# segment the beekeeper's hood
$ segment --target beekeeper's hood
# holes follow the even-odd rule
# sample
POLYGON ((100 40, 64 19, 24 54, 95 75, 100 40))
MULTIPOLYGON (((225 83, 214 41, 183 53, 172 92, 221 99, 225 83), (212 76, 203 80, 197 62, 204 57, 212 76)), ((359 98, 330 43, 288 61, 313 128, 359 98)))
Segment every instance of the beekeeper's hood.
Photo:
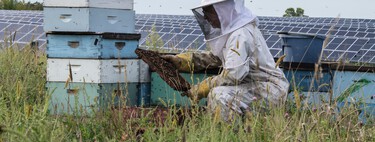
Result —
POLYGON ((244 0, 202 0, 201 5, 193 9, 192 10, 204 34, 207 45, 211 50, 214 55, 219 56, 219 55, 224 47, 227 40, 229 34, 256 19, 256 16, 252 14, 252 12, 244 6, 244 0), (218 22, 212 21, 216 19, 219 21, 219 24, 214 24, 218 22), (216 17, 215 11, 218 15, 216 17), (214 12, 211 11, 214 10, 214 12))

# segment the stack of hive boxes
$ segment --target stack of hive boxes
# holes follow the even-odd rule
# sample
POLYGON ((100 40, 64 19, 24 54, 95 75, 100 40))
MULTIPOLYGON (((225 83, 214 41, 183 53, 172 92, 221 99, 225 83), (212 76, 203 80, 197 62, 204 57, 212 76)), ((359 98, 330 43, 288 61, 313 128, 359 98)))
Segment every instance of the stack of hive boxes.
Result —
POLYGON ((135 33, 135 12, 133 9, 133 0, 44 0, 44 29, 47 34, 47 53, 48 57, 47 66, 47 87, 51 95, 50 111, 54 114, 61 114, 66 113, 71 114, 75 112, 82 113, 89 113, 109 107, 116 106, 132 106, 143 105, 149 101, 145 97, 149 95, 150 79, 147 65, 138 58, 134 51, 138 47, 140 35, 135 33))
POLYGON ((304 101, 308 101, 309 104, 313 104, 319 106, 324 100, 328 100, 329 92, 332 88, 332 84, 333 74, 327 66, 321 66, 317 69, 315 65, 319 62, 322 49, 323 43, 326 37, 325 36, 310 34, 303 33, 283 32, 278 32, 281 39, 282 47, 282 51, 285 56, 283 60, 283 70, 286 77, 290 83, 290 92, 289 97, 298 100, 304 101))

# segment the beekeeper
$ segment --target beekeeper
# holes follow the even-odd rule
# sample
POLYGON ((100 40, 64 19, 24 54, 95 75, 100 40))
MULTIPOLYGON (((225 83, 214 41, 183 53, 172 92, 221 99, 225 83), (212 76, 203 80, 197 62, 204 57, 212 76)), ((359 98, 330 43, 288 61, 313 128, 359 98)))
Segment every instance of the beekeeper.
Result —
POLYGON ((228 120, 233 117, 233 112, 242 115, 247 111, 253 111, 251 107, 252 103, 261 101, 268 106, 278 106, 285 102, 289 84, 282 71, 277 67, 264 39, 260 31, 257 27, 258 21, 257 17, 248 9, 244 5, 244 0, 202 0, 201 5, 192 10, 198 22, 205 37, 206 45, 210 48, 210 52, 196 53, 184 53, 173 56, 174 55, 167 55, 162 57, 171 62, 181 71, 187 72, 196 71, 200 71, 221 66, 223 70, 219 75, 207 78, 183 94, 195 100, 208 97, 208 107, 210 111, 220 110, 220 115, 224 120, 228 120))

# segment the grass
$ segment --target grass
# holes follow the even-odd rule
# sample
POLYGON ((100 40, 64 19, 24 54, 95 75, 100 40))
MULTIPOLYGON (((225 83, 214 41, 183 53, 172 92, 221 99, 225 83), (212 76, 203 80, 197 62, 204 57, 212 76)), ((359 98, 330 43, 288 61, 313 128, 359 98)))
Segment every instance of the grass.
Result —
POLYGON ((312 108, 306 107, 303 109, 297 110, 292 102, 288 102, 285 106, 271 109, 267 112, 254 114, 248 113, 246 119, 240 119, 234 120, 230 123, 222 122, 215 113, 212 115, 203 110, 193 107, 190 113, 185 114, 186 117, 184 122, 180 123, 176 113, 180 109, 171 107, 169 111, 165 114, 167 116, 163 124, 158 121, 151 121, 153 117, 152 113, 146 113, 137 118, 127 119, 123 119, 124 111, 116 110, 95 113, 94 117, 72 116, 51 116, 48 109, 49 101, 49 95, 46 91, 45 87, 46 79, 46 55, 29 47, 18 49, 11 47, 6 48, 2 47, 0 53, 0 141, 105 141, 375 141, 375 128, 370 121, 365 125, 358 120, 358 109, 354 106, 347 107, 338 114, 334 105, 325 104, 318 108, 312 108))

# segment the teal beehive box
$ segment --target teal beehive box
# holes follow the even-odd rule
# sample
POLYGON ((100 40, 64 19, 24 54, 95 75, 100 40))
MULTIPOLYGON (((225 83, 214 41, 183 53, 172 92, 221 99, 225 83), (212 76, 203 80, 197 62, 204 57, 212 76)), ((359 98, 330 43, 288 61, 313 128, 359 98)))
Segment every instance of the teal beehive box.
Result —
POLYGON ((138 83, 107 83, 103 84, 91 83, 71 83, 67 84, 64 82, 48 82, 46 86, 51 97, 50 100, 49 110, 51 114, 59 115, 68 114, 76 114, 81 115, 92 114, 99 111, 114 107, 127 106, 137 106, 138 102, 138 83))
MULTIPOLYGON (((181 96, 181 92, 176 91, 169 86, 157 73, 153 72, 151 74, 151 100, 150 102, 152 106, 166 106, 164 105, 171 106, 191 106, 191 101, 188 97, 184 96, 181 96)), ((187 81, 191 84, 196 84, 200 82, 206 78, 210 76, 212 76, 212 74, 197 73, 198 74, 184 73, 180 73, 181 76, 187 81)), ((200 99, 199 105, 202 106, 206 105, 206 99, 202 99, 201 101, 200 99)))

